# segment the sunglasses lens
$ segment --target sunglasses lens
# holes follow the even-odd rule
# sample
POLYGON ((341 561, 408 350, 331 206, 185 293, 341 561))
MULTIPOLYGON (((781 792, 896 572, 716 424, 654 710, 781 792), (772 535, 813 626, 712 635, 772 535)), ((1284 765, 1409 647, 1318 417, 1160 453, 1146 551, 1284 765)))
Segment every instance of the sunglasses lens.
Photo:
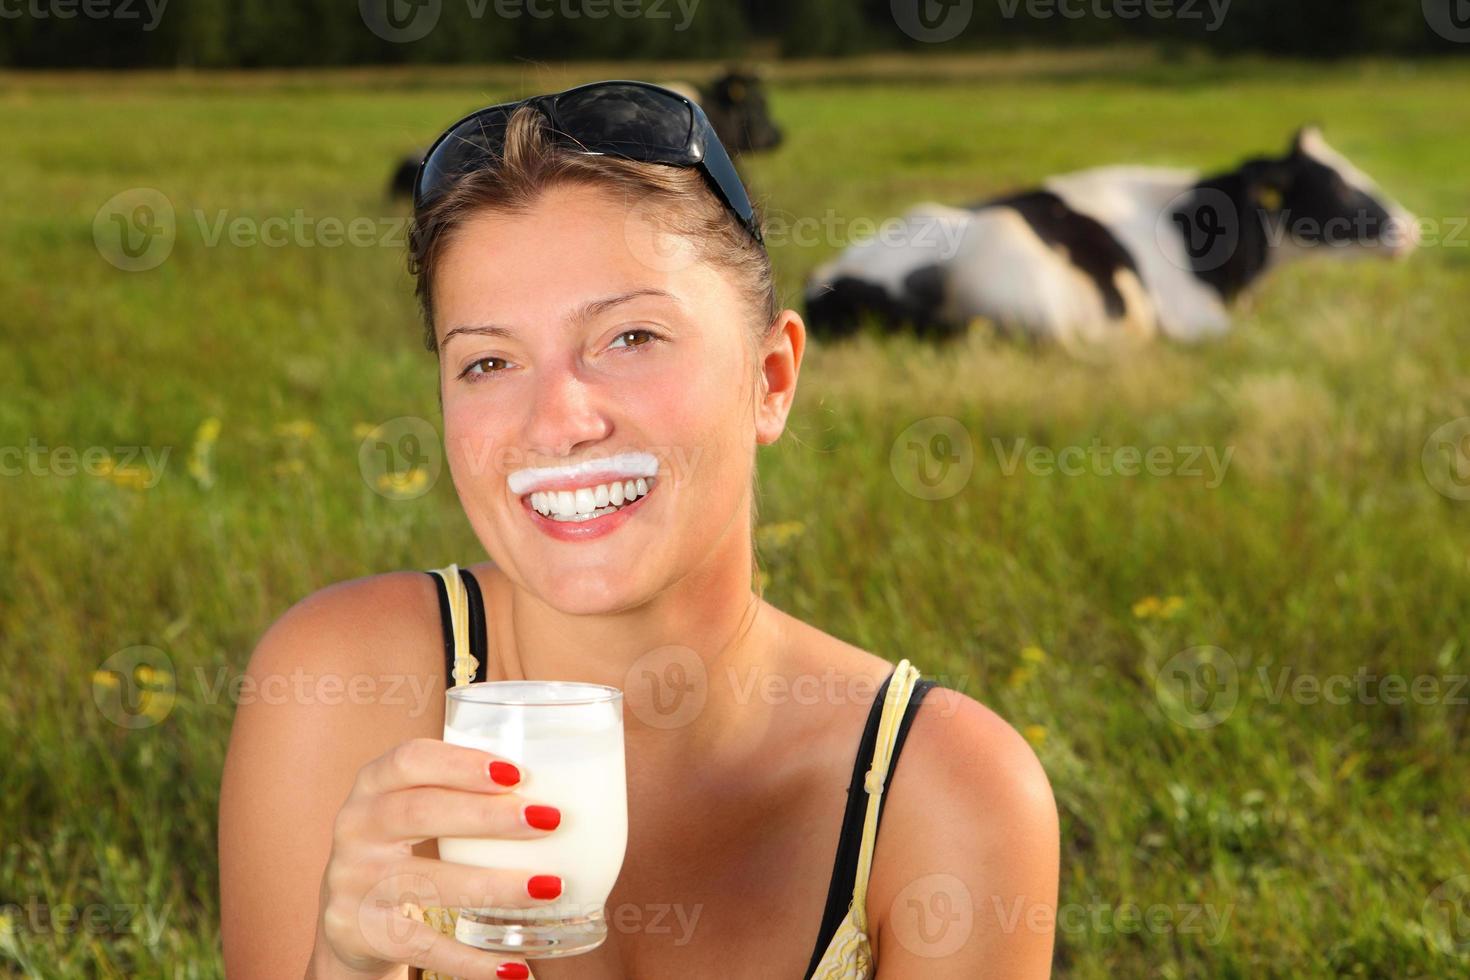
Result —
POLYGON ((693 111, 684 100, 670 92, 642 86, 612 84, 571 91, 557 99, 556 113, 562 129, 589 149, 602 152, 632 153, 654 158, 664 156, 681 160, 687 153, 693 122, 693 111))
POLYGON ((509 116, 508 112, 497 107, 476 114, 458 125, 433 148, 424 165, 419 185, 420 207, 436 197, 459 177, 483 166, 488 157, 500 155, 509 116))

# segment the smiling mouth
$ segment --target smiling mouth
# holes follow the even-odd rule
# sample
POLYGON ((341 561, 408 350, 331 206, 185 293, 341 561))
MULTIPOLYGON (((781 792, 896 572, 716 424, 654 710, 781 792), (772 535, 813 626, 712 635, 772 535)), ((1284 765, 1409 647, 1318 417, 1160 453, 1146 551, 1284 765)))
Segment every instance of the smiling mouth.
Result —
POLYGON ((572 489, 535 491, 522 498, 533 511, 550 520, 560 523, 580 523, 612 514, 642 499, 657 485, 657 478, 640 477, 572 489))

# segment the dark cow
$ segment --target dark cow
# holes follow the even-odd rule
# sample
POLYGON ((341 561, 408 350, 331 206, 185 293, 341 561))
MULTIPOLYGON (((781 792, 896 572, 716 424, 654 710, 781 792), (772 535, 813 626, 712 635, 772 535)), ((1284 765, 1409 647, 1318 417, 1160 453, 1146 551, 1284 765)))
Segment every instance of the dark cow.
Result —
POLYGON ((1190 341, 1229 329, 1228 305, 1276 265, 1306 253, 1404 255, 1416 246, 1416 220, 1328 144, 1315 126, 1299 130, 1284 157, 1251 159, 1232 171, 1203 178, 1191 171, 1145 167, 1106 167, 1050 178, 1038 189, 964 206, 918 205, 877 236, 858 242, 813 273, 806 288, 806 322, 816 336, 852 334, 868 316, 890 329, 907 325, 922 335, 958 336, 978 317, 1005 331, 1068 343, 1157 335, 1190 341))
MULTIPOLYGON (((762 79, 753 70, 732 68, 700 89, 686 82, 661 83, 701 105, 727 151, 738 160, 739 155, 773 149, 781 145, 783 134, 770 115, 762 79)), ((388 188, 390 197, 411 198, 418 167, 427 148, 403 156, 395 169, 388 188)))

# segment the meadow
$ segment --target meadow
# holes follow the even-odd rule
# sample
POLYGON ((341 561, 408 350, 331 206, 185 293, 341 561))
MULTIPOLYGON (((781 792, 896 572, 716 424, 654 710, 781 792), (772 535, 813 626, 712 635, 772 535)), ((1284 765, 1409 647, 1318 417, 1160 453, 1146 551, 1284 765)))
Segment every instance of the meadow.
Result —
MULTIPOLYGON (((1405 262, 1305 262, 1279 271, 1239 309, 1236 330, 1217 342, 1090 358, 1004 344, 981 329, 948 348, 877 336, 810 348, 788 435, 760 456, 761 559, 767 599, 847 640, 920 669, 990 705, 1027 735, 1050 774, 1062 817, 1063 851, 1057 977, 1470 976, 1470 837, 1470 631, 1470 500, 1431 434, 1470 413, 1470 290, 1469 63, 1225 61, 1130 51, 776 65, 770 97, 788 142, 746 166, 756 199, 785 221, 880 219, 917 200, 966 201, 1070 169, 1117 161, 1223 169, 1252 154, 1281 152, 1298 124, 1320 121, 1329 140, 1440 234, 1405 262), (1122 447, 1169 452, 1173 470, 1130 475, 1090 462, 1073 474, 1025 462, 1074 447, 1111 461, 1122 447), (913 437, 969 469, 938 499, 924 499, 908 450, 913 437), (1207 698, 1175 685, 1181 671, 1211 680, 1207 698)), ((217 684, 240 673, 263 627, 300 597, 342 578, 483 558, 445 477, 402 494, 363 470, 358 449, 373 426, 404 415, 437 422, 434 358, 423 349, 402 251, 400 209, 383 198, 392 161, 465 111, 495 99, 601 77, 696 77, 714 66, 626 64, 375 72, 1 76, 0 446, 11 450, 0 492, 0 974, 17 977, 219 977, 215 808, 232 706, 217 684), (122 193, 132 220, 139 187, 157 190, 175 213, 171 253, 153 269, 120 270, 93 233, 105 202, 122 193), (119 657, 145 660, 158 691, 119 718, 106 683, 119 657), (294 219, 282 245, 214 237, 221 220, 294 219), (331 244, 330 220, 368 219, 359 244, 331 244)), ((772 247, 784 297, 798 305, 803 276, 842 242, 791 236, 772 247)))

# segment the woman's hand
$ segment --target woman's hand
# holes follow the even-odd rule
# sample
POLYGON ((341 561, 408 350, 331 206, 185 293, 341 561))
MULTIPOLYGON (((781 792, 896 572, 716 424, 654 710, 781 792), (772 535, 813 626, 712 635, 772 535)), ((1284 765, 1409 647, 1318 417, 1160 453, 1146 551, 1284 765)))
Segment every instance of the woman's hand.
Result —
POLYGON ((555 900, 561 893, 561 880, 532 868, 482 868, 414 856, 411 845, 433 837, 536 838, 551 832, 532 825, 555 827, 560 815, 554 808, 535 805, 512 790, 522 777, 516 766, 489 753, 425 737, 404 742, 363 766, 335 821, 331 851, 322 880, 317 936, 308 977, 316 980, 380 978, 402 963, 470 980, 530 977, 523 961, 472 948, 405 914, 414 907, 538 907, 555 900))

